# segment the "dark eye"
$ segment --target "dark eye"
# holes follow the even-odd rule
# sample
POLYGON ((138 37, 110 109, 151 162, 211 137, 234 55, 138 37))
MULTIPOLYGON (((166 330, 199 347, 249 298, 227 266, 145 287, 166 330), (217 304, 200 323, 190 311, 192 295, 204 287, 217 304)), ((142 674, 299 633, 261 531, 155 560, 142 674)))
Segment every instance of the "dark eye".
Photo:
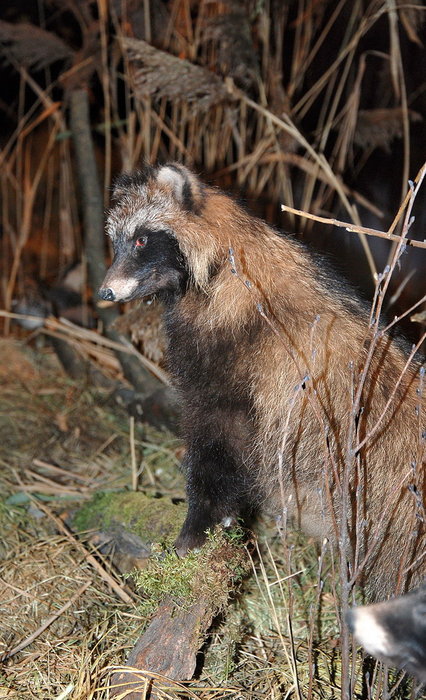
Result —
POLYGON ((148 239, 147 236, 141 236, 136 239, 135 245, 137 248, 141 248, 145 246, 147 242, 148 239))

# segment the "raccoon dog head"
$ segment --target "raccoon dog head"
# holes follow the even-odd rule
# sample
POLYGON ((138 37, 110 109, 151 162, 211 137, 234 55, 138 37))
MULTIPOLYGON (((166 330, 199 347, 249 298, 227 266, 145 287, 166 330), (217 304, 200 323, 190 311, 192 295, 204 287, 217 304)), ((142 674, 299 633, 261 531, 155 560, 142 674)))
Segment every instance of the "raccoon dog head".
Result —
POLYGON ((195 213, 202 198, 202 186, 194 175, 183 166, 173 163, 155 168, 148 166, 145 170, 129 175, 123 175, 116 181, 113 196, 115 203, 108 216, 107 231, 112 241, 115 256, 98 293, 102 299, 112 301, 126 301, 155 294, 166 301, 184 293, 188 279, 188 264, 174 234, 174 224, 190 212, 195 213))

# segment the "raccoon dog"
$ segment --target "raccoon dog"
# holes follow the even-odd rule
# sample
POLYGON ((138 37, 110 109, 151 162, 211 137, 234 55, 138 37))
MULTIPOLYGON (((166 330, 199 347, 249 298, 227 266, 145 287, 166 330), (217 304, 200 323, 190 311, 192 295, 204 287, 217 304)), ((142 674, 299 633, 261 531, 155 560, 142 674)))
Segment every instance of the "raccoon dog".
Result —
POLYGON ((424 414, 421 404, 419 367, 413 364, 406 369, 406 356, 400 343, 384 333, 379 337, 364 383, 360 410, 353 416, 353 392, 364 368, 369 349, 368 312, 353 291, 301 244, 288 235, 282 235, 249 214, 221 191, 203 185, 195 174, 179 164, 170 163, 118 178, 114 192, 114 203, 106 227, 116 253, 99 294, 104 300, 123 301, 155 295, 164 302, 168 365, 182 402, 182 426, 187 448, 183 466, 187 481, 188 513, 175 547, 180 554, 203 543, 206 531, 221 522, 226 525, 262 507, 292 521, 310 535, 335 541, 343 539, 350 559, 373 591, 390 592, 402 578, 411 584, 426 575, 424 523, 424 414), (341 514, 346 492, 345 523, 341 514))

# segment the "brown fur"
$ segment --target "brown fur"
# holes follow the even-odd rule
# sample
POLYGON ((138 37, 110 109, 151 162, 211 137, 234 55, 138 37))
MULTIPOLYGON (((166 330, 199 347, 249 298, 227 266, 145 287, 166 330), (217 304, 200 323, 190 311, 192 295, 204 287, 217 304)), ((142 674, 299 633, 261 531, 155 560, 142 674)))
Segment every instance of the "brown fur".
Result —
MULTIPOLYGON (((251 504, 261 502, 276 514, 290 518, 310 534, 338 541, 341 537, 341 518, 345 469, 349 469, 348 556, 361 561, 368 551, 369 557, 361 571, 374 593, 392 592, 402 582, 416 582, 426 575, 424 519, 425 478, 424 465, 424 408, 419 407, 419 367, 413 364, 407 369, 380 426, 355 459, 349 458, 348 434, 352 421, 352 384, 357 382, 366 360, 371 334, 368 330, 368 314, 351 290, 333 276, 290 236, 280 236, 262 221, 252 217, 220 191, 202 186, 194 175, 175 163, 149 172, 119 188, 117 205, 109 215, 108 230, 114 242, 119 235, 130 238, 139 226, 152 232, 165 229, 177 240, 189 277, 184 290, 174 296, 166 314, 170 366, 183 399, 184 429, 190 452, 187 465, 189 498, 204 512, 213 508, 212 522, 228 516, 237 517, 237 498, 227 500, 225 491, 233 488, 247 491, 240 499, 251 504), (213 440, 213 436, 220 436, 219 458, 232 465, 223 469, 210 451, 207 458, 199 457, 199 446, 213 440), (200 495, 197 478, 212 483, 228 506, 221 509, 210 497, 200 495), (214 478, 215 466, 203 467, 203 460, 217 464, 218 480, 231 479, 222 494, 214 478)), ((401 344, 384 335, 378 343, 370 366, 361 403, 356 443, 377 423, 407 361, 401 344)), ((198 543, 189 519, 179 542, 183 549, 198 543)), ((104 287, 112 285, 115 273, 112 267, 104 287)))

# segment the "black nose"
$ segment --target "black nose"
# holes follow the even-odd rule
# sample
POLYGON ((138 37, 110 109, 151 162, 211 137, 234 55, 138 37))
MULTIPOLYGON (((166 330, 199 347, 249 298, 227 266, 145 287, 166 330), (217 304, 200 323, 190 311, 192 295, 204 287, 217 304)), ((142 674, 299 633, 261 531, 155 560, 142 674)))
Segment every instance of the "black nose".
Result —
POLYGON ((114 301, 115 299, 115 295, 114 291, 110 288, 101 288, 98 293, 99 297, 104 300, 107 301, 114 301))

